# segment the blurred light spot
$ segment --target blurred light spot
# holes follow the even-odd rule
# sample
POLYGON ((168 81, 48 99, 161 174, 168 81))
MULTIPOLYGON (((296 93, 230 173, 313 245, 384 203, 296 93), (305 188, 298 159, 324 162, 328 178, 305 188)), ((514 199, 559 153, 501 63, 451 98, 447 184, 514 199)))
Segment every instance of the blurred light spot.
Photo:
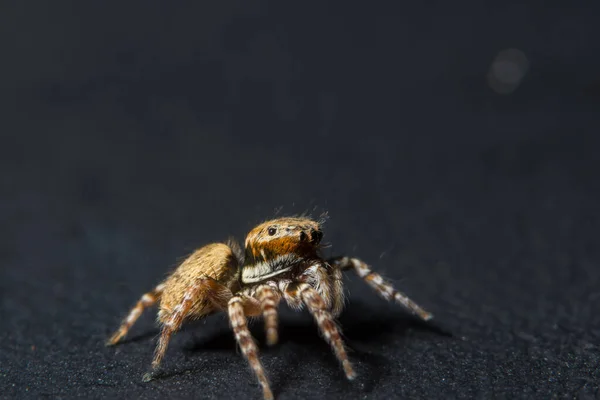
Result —
POLYGON ((507 49, 498 53, 491 65, 487 77, 488 83, 492 90, 500 94, 510 94, 516 90, 525 76, 529 66, 529 62, 525 54, 521 51, 517 49, 507 49))

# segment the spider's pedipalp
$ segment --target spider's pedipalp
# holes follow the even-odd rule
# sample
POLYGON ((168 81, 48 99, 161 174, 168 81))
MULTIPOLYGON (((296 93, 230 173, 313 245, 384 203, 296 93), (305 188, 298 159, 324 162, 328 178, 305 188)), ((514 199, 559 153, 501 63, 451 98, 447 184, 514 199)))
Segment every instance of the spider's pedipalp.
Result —
POLYGON ((150 307, 160 300, 165 285, 161 283, 151 291, 144 294, 132 309, 128 315, 123 321, 118 330, 107 340, 106 345, 111 346, 117 344, 128 332, 146 308, 150 307))
POLYGON ((344 305, 344 299, 342 273, 340 269, 336 268, 321 260, 312 263, 310 267, 306 268, 302 274, 296 280, 307 283, 315 289, 325 302, 328 309, 331 309, 333 316, 336 317, 341 313, 344 305))
POLYGON ((278 340, 278 318, 277 307, 280 301, 280 296, 277 291, 277 290, 267 285, 263 285, 257 288, 256 295, 257 299, 260 301, 263 317, 265 321, 265 330, 267 338, 267 344, 271 346, 276 344, 278 340))
POLYGON ((290 280, 283 280, 278 282, 278 289, 284 299, 289 307, 296 311, 300 311, 304 308, 304 304, 301 298, 297 294, 297 285, 290 280), (290 288, 290 290, 287 289, 290 288))
POLYGON ((403 293, 399 291, 383 279, 381 275, 372 271, 368 265, 360 259, 348 257, 339 257, 327 261, 331 264, 342 270, 352 269, 368 284, 377 291, 378 294, 388 301, 394 300, 421 318, 422 320, 427 321, 433 318, 433 315, 425 310, 403 293))
POLYGON ((258 356, 258 348, 247 326, 247 320, 244 311, 246 302, 248 298, 240 296, 235 296, 228 301, 228 312, 231 326, 234 332, 235 338, 243 354, 249 363, 263 389, 263 396, 265 400, 272 400, 273 396, 263 367, 258 356))
POLYGON ((337 358, 341 363, 346 376, 351 381, 357 376, 348 358, 343 341, 341 337, 339 329, 336 324, 333 316, 322 297, 313 287, 306 283, 289 284, 286 290, 286 300, 289 298, 298 298, 305 304, 315 320, 321 333, 333 349, 337 358))

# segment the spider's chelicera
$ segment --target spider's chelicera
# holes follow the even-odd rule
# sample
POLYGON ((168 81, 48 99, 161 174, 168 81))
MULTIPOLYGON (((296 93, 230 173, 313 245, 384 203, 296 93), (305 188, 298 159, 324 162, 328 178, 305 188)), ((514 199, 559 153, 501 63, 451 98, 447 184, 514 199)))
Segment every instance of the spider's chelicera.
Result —
POLYGON ((273 399, 272 393, 262 365, 258 357, 258 348, 247 327, 247 316, 260 316, 264 318, 268 345, 274 345, 278 339, 278 326, 277 306, 282 299, 292 308, 299 310, 305 306, 314 317, 319 329, 341 363, 347 378, 353 380, 356 375, 348 358, 335 319, 342 310, 344 303, 342 271, 352 269, 385 299, 398 302, 424 320, 430 320, 432 316, 402 293, 395 289, 361 260, 348 257, 340 257, 324 260, 319 254, 322 232, 319 222, 306 218, 281 218, 262 223, 250 231, 245 239, 245 251, 232 238, 226 243, 209 244, 195 251, 165 280, 149 293, 144 294, 112 337, 108 340, 107 345, 117 344, 126 334, 145 309, 159 302, 158 320, 162 328, 152 365, 152 371, 144 375, 144 382, 152 379, 164 356, 171 336, 179 329, 184 321, 201 318, 220 311, 227 312, 237 342, 262 386, 264 399, 273 399))

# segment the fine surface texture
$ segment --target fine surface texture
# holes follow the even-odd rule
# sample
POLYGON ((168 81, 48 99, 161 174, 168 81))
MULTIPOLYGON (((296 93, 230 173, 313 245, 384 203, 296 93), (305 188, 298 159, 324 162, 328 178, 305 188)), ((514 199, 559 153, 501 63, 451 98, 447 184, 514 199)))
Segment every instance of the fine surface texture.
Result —
POLYGON ((234 236, 240 241, 253 226, 273 217, 306 213, 318 218, 327 214, 324 230, 325 256, 358 256, 435 316, 430 323, 419 322, 399 306, 387 303, 349 271, 345 277, 347 304, 338 321, 358 376, 350 383, 307 312, 296 313, 282 306, 278 345, 266 347, 262 320, 250 321, 276 399, 514 398, 599 398, 600 366, 600 178, 600 68, 598 2, 582 8, 531 7, 518 2, 391 2, 387 9, 361 2, 298 3, 272 2, 72 2, 7 3, 0 14, 0 168, 0 399, 189 399, 261 399, 261 388, 237 347, 225 313, 190 323, 172 338, 158 378, 145 384, 141 376, 149 370, 158 333, 155 307, 143 314, 121 345, 103 345, 142 294, 152 289, 195 248, 234 236))

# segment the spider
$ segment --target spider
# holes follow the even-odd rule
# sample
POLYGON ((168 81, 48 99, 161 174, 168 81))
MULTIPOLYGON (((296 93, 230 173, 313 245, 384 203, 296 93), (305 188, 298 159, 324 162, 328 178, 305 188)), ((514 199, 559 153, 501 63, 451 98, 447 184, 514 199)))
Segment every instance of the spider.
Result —
POLYGON ((171 336, 180 329, 184 321, 202 318, 220 311, 227 312, 236 341, 262 387, 264 400, 273 399, 268 380, 258 356, 258 348, 247 326, 247 317, 263 316, 268 346, 278 342, 278 320, 277 307, 282 298, 292 309, 299 310, 305 306, 314 318, 322 335, 332 348, 349 380, 354 380, 356 374, 348 357, 335 318, 341 313, 344 303, 342 271, 353 270, 383 297, 389 301, 396 301, 425 321, 433 318, 430 314, 402 293, 395 289, 365 263, 357 258, 338 257, 325 260, 320 255, 322 232, 320 223, 312 219, 291 217, 271 220, 258 225, 247 234, 244 252, 235 240, 230 239, 225 243, 209 244, 195 251, 169 276, 151 291, 143 295, 119 328, 108 341, 106 345, 115 345, 124 337, 145 309, 159 302, 158 321, 162 326, 151 369, 142 379, 146 382, 153 379, 164 357, 171 336))

